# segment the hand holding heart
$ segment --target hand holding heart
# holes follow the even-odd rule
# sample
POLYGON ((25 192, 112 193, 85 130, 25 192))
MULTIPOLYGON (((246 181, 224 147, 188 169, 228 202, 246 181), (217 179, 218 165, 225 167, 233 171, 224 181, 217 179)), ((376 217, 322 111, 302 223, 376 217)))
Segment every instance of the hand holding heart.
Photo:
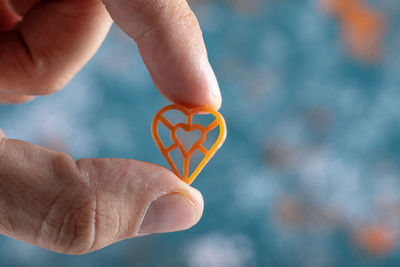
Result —
MULTIPOLYGON (((202 215, 203 207, 202 195, 166 168, 154 164, 124 159, 81 159, 76 161, 67 154, 49 150, 23 141, 8 139, 0 129, 0 234, 4 235, 55 251, 70 254, 82 254, 94 251, 121 240, 149 234, 184 230, 196 224, 202 215)), ((161 94, 174 103, 188 107, 211 105, 217 111, 222 103, 218 84, 209 62, 198 22, 185 0, 46 0, 0 0, 0 103, 18 103, 30 100, 37 96, 53 93, 61 89, 96 52, 107 33, 113 20, 135 41, 154 82, 161 94)), ((183 130, 191 130, 188 125, 181 125, 183 130)))

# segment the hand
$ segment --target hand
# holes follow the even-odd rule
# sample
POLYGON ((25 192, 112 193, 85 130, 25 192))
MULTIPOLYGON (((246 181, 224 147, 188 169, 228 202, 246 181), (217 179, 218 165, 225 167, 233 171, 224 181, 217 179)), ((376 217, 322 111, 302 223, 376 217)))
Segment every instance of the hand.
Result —
MULTIPOLYGON (((118 241, 147 234, 182 230, 191 227, 200 219, 203 209, 203 200, 200 193, 179 180, 174 174, 161 166, 132 160, 116 159, 82 159, 75 162, 70 156, 21 141, 7 139, 0 129, 0 233, 53 251, 71 254, 82 254, 97 250, 118 241)), ((92 56, 101 44, 111 25, 110 15, 123 30, 136 41, 141 54, 156 86, 165 97, 174 102, 186 106, 209 105, 220 108, 221 98, 216 78, 209 64, 201 32, 197 20, 184 0, 104 0, 104 4, 98 0, 0 0, 0 102, 17 103, 29 100, 35 96, 52 93, 62 88, 92 56)))

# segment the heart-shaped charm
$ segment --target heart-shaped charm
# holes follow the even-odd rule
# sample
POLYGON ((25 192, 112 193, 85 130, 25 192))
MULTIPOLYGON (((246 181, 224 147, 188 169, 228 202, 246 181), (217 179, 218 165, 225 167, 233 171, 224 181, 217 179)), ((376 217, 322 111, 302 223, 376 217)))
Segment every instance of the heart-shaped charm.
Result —
POLYGON ((169 105, 160 110, 153 119, 152 126, 152 136, 161 152, 166 159, 172 170, 175 174, 188 184, 192 183, 199 173, 222 145, 226 137, 226 125, 223 116, 217 111, 209 107, 198 107, 190 109, 177 105, 169 105), (182 142, 178 137, 177 132, 182 129, 185 133, 191 133, 197 130, 201 133, 200 138, 188 149, 186 149, 182 142), (172 124, 164 115, 165 113, 172 110, 181 111, 186 117, 186 123, 180 123, 172 124), (204 114, 206 113, 211 114, 216 118, 209 125, 205 126, 198 124, 193 124, 193 117, 198 114, 204 114), (170 136, 173 144, 168 147, 165 146, 159 135, 159 126, 161 122, 170 132, 170 136), (219 126, 219 135, 216 141, 208 151, 203 145, 207 138, 207 133, 213 130, 219 126), (171 152, 178 148, 183 156, 183 171, 182 176, 173 160, 170 155, 171 152), (204 154, 204 158, 202 160, 193 172, 189 175, 190 159, 197 150, 204 154))

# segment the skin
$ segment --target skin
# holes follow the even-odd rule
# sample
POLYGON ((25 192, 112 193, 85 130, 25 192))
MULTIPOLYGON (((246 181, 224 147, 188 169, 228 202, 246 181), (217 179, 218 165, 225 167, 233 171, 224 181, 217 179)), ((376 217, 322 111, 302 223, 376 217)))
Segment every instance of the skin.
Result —
MULTIPOLYGON (((45 149, 23 141, 8 139, 0 129, 0 233, 53 251, 70 254, 86 254, 122 240, 149 234, 184 230, 196 224, 202 215, 203 201, 200 192, 185 184, 170 171, 158 165, 126 159, 81 159, 75 162, 69 155, 45 149)), ((74 75, 82 68, 98 49, 105 37, 113 21, 135 41, 154 82, 160 93, 172 102, 190 107, 210 104, 218 110, 221 104, 221 97, 217 81, 209 63, 201 31, 195 16, 184 0, 102 0, 0 0, 0 103, 20 103, 28 101, 37 96, 53 93, 63 88, 74 75)))

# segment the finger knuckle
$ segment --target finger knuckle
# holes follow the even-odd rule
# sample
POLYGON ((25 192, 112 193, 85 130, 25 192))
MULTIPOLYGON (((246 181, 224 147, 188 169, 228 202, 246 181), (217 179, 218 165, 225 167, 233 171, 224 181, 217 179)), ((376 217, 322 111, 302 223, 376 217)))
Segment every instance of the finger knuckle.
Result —
POLYGON ((175 7, 175 11, 174 13, 178 14, 178 22, 183 25, 186 25, 190 27, 198 26, 198 22, 196 17, 193 12, 189 7, 185 1, 178 1, 178 2, 175 7))
POLYGON ((89 181, 80 175, 74 160, 67 154, 55 152, 50 159, 50 169, 60 184, 62 185, 49 206, 49 209, 41 224, 38 232, 37 241, 41 246, 54 251, 69 254, 84 254, 90 252, 96 239, 97 201, 94 191, 89 181))
POLYGON ((65 153, 58 152, 54 152, 50 158, 50 169, 53 173, 54 177, 57 177, 64 185, 75 184, 84 184, 88 182, 79 174, 77 166, 75 160, 69 155, 65 153))
MULTIPOLYGON (((15 71, 23 75, 20 79, 14 82, 16 91, 22 92, 27 95, 46 95, 57 92, 64 87, 64 86, 69 80, 65 70, 60 67, 55 65, 60 63, 53 60, 58 57, 55 55, 52 47, 45 46, 41 47, 36 47, 31 44, 25 55, 25 57, 17 61, 15 67, 15 71)), ((24 39, 29 39, 25 35, 24 39)), ((26 31, 22 31, 22 34, 26 31)))
POLYGON ((136 1, 134 8, 137 20, 141 22, 136 24, 141 26, 136 28, 131 35, 134 39, 139 44, 152 36, 151 33, 160 32, 174 23, 179 28, 188 24, 198 23, 193 13, 185 0, 168 1, 164 0, 154 0, 152 1, 136 1))
POLYGON ((66 236, 64 244, 64 253, 72 255, 81 255, 89 253, 111 244, 119 233, 121 220, 120 215, 116 216, 112 215, 115 213, 108 205, 101 205, 97 200, 97 196, 91 199, 83 202, 67 213, 64 219, 67 222, 63 230, 58 234, 66 236))
POLYGON ((42 224, 38 233, 38 243, 44 247, 54 251, 69 254, 84 254, 90 252, 96 239, 96 199, 90 189, 89 185, 80 182, 79 184, 67 185, 58 193, 49 210, 42 224))
POLYGON ((58 238, 56 242, 60 243, 61 247, 65 249, 65 253, 70 254, 84 254, 90 252, 95 242, 96 234, 95 226, 96 224, 96 204, 94 200, 88 200, 86 201, 78 201, 78 203, 67 209, 66 213, 62 218, 60 230, 58 233, 58 238))

